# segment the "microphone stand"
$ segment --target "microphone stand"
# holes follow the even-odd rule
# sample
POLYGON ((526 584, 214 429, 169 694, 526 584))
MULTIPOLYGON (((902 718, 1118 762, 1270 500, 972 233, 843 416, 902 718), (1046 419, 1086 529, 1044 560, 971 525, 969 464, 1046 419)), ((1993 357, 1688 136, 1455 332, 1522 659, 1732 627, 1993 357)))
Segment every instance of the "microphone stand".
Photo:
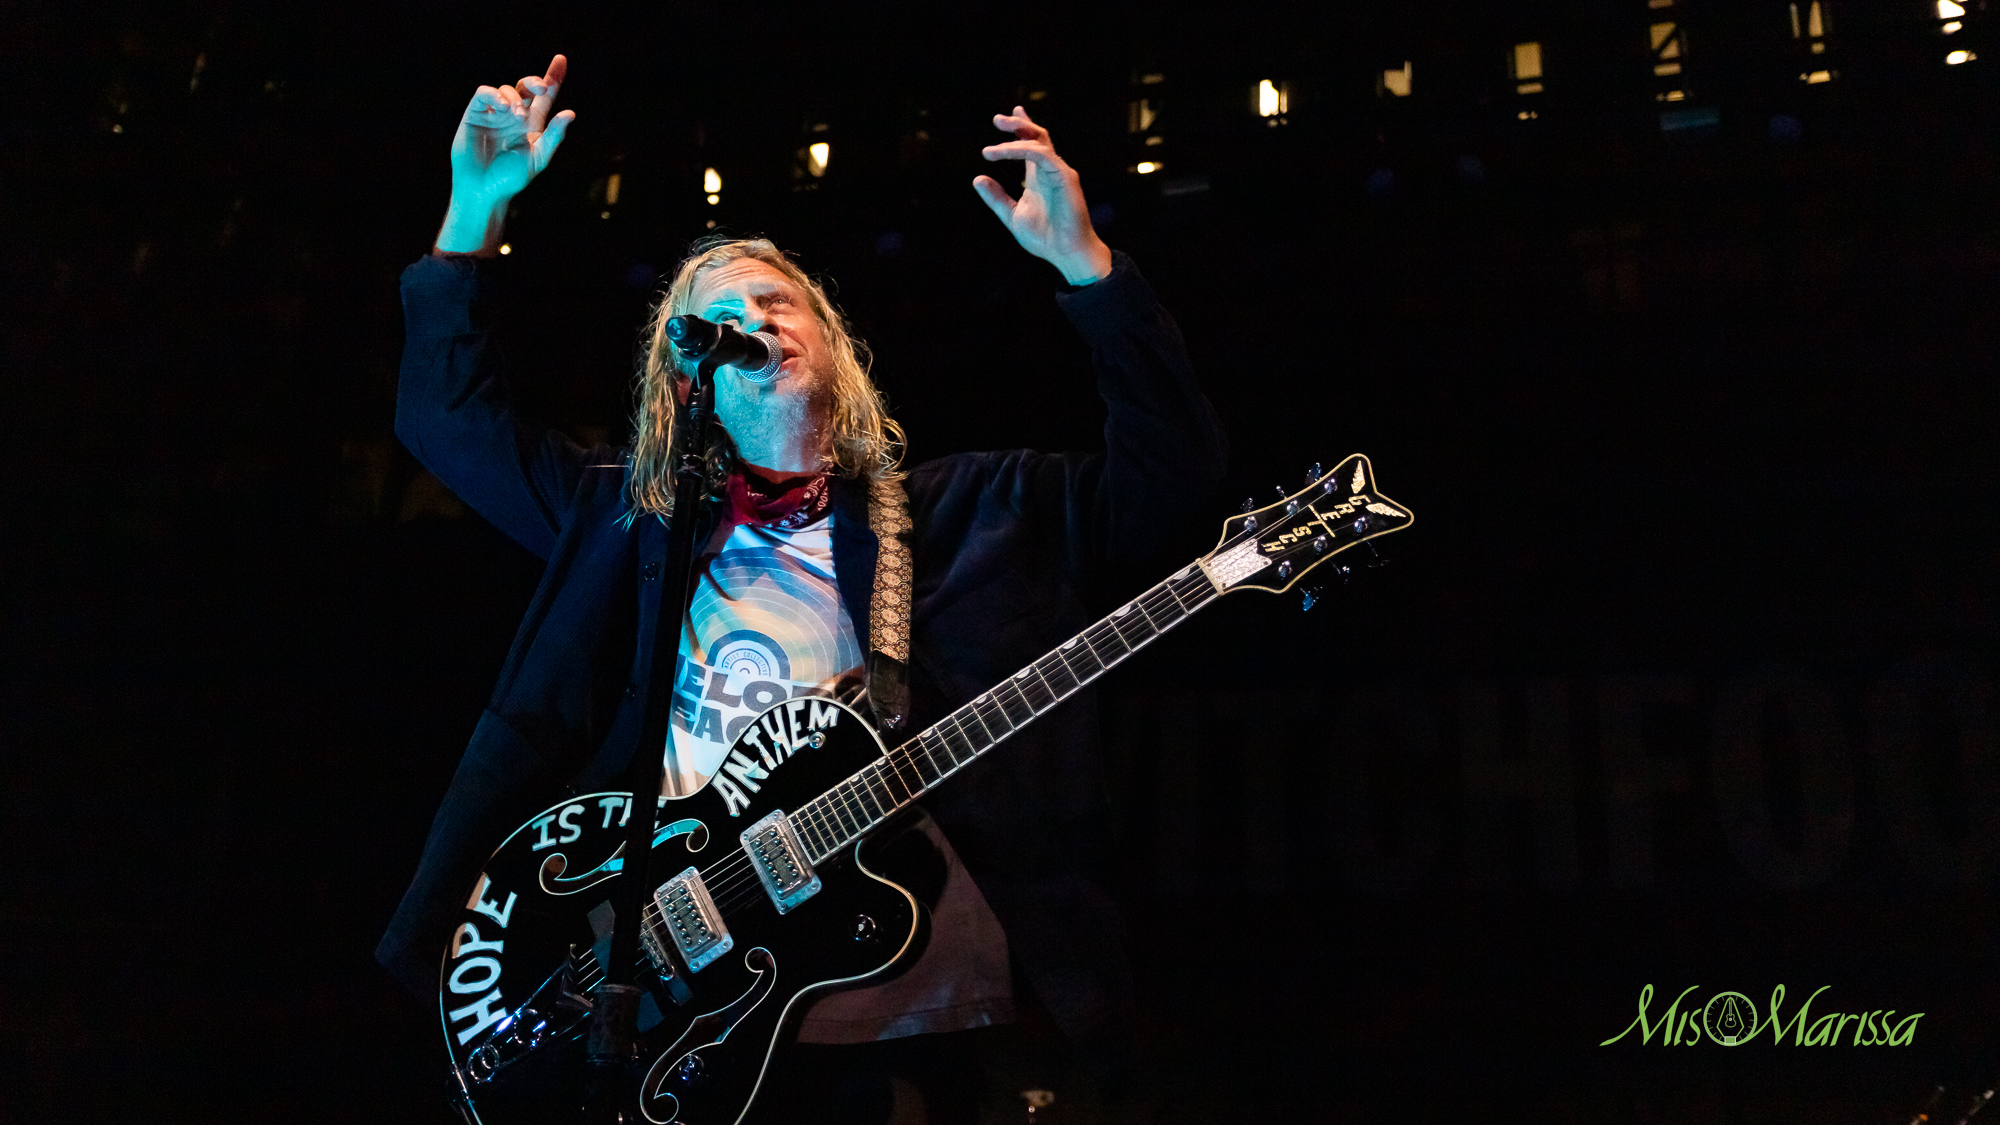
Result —
POLYGON ((626 785, 632 794, 621 878, 612 884, 610 900, 614 913, 614 928, 601 982, 596 989, 586 1051, 585 1120, 594 1124, 623 1125, 638 1120, 632 1075, 641 987, 635 984, 641 916, 654 885, 650 862, 660 796, 680 635, 688 604, 697 516, 705 481, 708 423, 712 415, 714 374, 721 361, 710 349, 683 348, 682 354, 701 359, 691 383, 675 476, 674 502, 653 644, 652 667, 640 740, 628 767, 626 785))

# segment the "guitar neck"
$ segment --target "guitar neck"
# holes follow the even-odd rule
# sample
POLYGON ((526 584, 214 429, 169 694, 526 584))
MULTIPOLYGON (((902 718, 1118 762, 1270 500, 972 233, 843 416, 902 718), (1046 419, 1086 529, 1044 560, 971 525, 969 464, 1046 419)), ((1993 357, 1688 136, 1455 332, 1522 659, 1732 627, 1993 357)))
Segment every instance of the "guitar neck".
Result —
POLYGON ((794 828, 819 863, 841 850, 1063 701, 1219 596, 1216 586, 1200 564, 1192 564, 1121 607, 800 808, 788 814, 794 828))

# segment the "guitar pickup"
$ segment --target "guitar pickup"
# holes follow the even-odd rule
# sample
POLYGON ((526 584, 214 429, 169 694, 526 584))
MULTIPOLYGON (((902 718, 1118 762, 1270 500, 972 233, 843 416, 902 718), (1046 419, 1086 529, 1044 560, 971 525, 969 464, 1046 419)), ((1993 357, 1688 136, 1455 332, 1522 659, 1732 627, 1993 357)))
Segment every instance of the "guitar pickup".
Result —
POLYGON ((812 867, 807 853, 783 811, 775 810, 740 833, 742 844, 768 895, 780 914, 787 913, 819 891, 822 884, 812 867))
POLYGON ((655 892, 655 901, 661 912, 665 927, 691 972, 699 971, 733 948, 733 938, 727 931, 720 913, 695 867, 690 867, 670 879, 655 892))

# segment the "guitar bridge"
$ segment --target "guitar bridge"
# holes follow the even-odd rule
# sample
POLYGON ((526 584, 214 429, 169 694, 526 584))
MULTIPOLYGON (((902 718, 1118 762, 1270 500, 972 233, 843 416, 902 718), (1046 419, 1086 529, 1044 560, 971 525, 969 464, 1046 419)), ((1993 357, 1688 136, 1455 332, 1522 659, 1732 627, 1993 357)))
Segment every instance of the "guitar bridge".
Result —
POLYGON ((733 948, 733 938, 728 934, 720 913, 695 867, 691 866, 661 886, 654 895, 667 930, 691 972, 700 970, 733 948))
POLYGON ((767 893, 780 914, 787 913, 822 889, 821 881, 812 868, 809 857, 783 811, 775 810, 740 833, 741 842, 767 893))

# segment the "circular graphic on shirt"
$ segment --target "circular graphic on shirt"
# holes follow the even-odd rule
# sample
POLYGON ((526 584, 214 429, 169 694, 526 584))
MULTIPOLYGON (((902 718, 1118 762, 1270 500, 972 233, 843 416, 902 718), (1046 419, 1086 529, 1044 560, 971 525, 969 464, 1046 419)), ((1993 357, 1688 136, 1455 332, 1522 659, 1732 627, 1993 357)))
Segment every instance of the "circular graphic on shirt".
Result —
MULTIPOLYGON (((774 544, 739 548, 740 538, 713 560, 688 612, 695 644, 691 651, 706 654, 703 663, 754 679, 778 679, 813 684, 826 682, 861 664, 861 652, 830 574, 818 574, 805 559, 774 544)), ((739 528, 736 535, 746 539, 756 534, 755 529, 739 528)))
POLYGON ((734 676, 755 680, 791 680, 789 660, 782 648, 769 636, 752 629, 738 629, 714 639, 702 661, 712 668, 724 669, 734 676))

